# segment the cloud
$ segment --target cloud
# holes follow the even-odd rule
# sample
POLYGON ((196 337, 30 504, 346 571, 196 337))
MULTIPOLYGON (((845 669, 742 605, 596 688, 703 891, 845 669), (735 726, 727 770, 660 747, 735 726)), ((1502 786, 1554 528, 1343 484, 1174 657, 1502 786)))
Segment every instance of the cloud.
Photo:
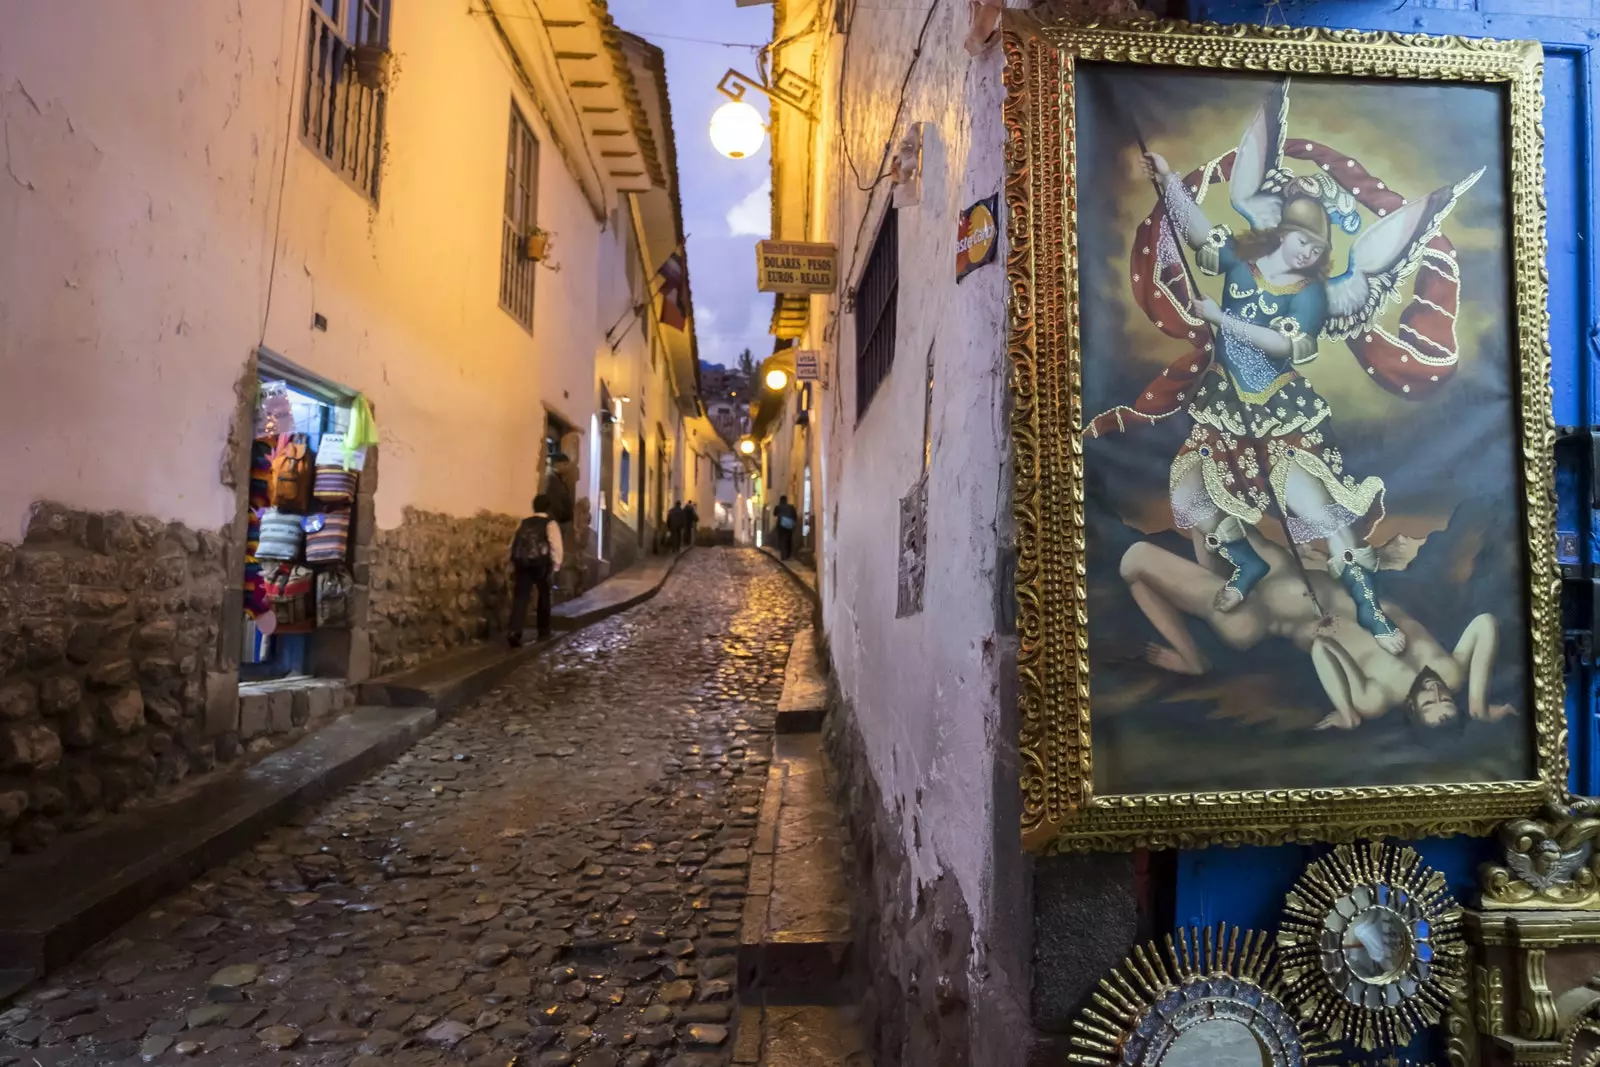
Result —
POLYGON ((770 176, 763 184, 733 206, 725 215, 731 236, 752 236, 760 238, 769 238, 771 231, 770 215, 772 186, 770 176))

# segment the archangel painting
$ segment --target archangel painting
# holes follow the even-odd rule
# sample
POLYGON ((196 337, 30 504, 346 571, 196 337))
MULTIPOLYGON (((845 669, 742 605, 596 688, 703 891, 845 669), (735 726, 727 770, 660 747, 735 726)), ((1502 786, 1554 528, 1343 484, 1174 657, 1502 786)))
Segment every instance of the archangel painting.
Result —
POLYGON ((1097 794, 1515 780, 1532 777, 1526 587, 1517 454, 1515 323, 1511 321, 1504 98, 1496 88, 1176 72, 1085 64, 1077 70, 1077 168, 1093 752, 1097 794))

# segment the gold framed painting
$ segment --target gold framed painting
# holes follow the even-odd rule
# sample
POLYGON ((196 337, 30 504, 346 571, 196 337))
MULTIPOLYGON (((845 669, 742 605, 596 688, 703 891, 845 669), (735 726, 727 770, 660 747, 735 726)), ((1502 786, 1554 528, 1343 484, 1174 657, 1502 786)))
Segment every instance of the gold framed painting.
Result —
POLYGON ((1037 25, 1007 32, 1006 105, 1013 387, 1025 843, 1036 852, 1485 833, 1564 788, 1566 769, 1545 283, 1540 50, 1536 44, 1291 28, 1228 27, 1131 20, 1037 25))

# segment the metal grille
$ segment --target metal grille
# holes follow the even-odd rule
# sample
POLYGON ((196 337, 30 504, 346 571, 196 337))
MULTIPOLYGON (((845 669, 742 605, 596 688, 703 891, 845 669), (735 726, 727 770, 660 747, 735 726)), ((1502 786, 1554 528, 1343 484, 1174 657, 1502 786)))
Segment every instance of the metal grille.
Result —
POLYGON ((312 0, 309 9, 310 29, 307 48, 307 75, 302 112, 302 137, 313 150, 372 201, 378 197, 387 91, 370 76, 366 85, 360 75, 362 63, 373 63, 387 45, 389 0, 312 0))
POLYGON ((864 415, 874 396, 891 369, 895 352, 898 282, 898 240, 897 211, 891 207, 886 214, 856 290, 855 315, 857 342, 856 391, 858 420, 864 415))
POLYGON ((536 262, 524 255, 523 242, 536 224, 539 144, 527 122, 514 105, 511 110, 508 140, 500 290, 500 305, 526 327, 532 329, 536 262))

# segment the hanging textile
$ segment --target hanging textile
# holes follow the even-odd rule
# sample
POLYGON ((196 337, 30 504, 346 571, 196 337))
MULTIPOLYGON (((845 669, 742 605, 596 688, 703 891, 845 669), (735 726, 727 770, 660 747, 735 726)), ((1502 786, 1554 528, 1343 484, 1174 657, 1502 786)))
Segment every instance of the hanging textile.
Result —
POLYGON ((345 455, 344 466, 346 470, 363 470, 366 449, 379 443, 378 432, 370 404, 363 394, 357 396, 352 406, 349 426, 345 436, 345 455))

